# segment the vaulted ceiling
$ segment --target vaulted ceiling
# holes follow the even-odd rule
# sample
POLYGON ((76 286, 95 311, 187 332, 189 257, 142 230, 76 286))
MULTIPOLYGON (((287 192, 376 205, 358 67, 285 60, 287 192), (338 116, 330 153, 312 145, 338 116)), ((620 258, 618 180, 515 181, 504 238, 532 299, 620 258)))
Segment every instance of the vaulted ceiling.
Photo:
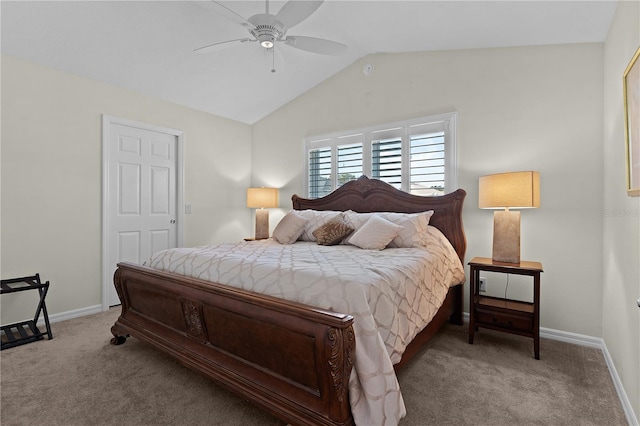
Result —
MULTIPOLYGON (((275 73, 271 72, 274 58, 256 43, 246 43, 210 53, 194 53, 194 49, 216 42, 247 37, 247 30, 206 7, 206 2, 176 1, 4 1, 0 3, 2 53, 88 78, 131 89, 144 94, 243 122, 252 124, 366 55, 383 52, 401 52, 594 42, 604 42, 616 7, 617 1, 355 1, 327 0, 307 19, 290 29, 287 35, 300 35, 330 39, 350 46, 344 56, 324 56, 278 44, 275 59, 275 73)), ((265 11, 265 1, 220 1, 227 7, 245 18, 265 11)), ((284 5, 284 1, 269 1, 269 11, 274 14, 284 5)))

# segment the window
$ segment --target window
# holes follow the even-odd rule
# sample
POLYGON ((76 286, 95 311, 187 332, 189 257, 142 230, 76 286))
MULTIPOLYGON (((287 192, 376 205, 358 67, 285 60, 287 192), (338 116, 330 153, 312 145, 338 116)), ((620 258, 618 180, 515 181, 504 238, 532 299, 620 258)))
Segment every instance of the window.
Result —
POLYGON ((314 198, 325 196, 348 181, 356 179, 363 174, 386 182, 398 189, 418 195, 440 195, 457 189, 456 151, 455 143, 457 112, 391 124, 378 126, 362 130, 346 132, 309 138, 305 139, 307 158, 306 169, 308 196, 314 198))

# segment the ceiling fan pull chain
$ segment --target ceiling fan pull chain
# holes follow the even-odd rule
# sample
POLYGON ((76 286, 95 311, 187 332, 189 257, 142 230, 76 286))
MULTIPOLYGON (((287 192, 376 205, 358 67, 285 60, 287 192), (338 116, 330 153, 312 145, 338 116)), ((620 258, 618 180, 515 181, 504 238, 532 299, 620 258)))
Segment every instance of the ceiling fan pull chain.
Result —
POLYGON ((275 47, 271 49, 272 51, 272 67, 271 72, 274 73, 276 72, 275 65, 275 47))

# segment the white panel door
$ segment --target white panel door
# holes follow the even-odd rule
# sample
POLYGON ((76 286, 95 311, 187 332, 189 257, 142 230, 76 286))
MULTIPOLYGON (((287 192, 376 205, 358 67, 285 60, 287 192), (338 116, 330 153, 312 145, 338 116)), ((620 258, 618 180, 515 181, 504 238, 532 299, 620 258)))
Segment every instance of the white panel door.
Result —
MULTIPOLYGON (((107 279, 113 276, 117 263, 123 261, 141 264, 155 252, 177 246, 177 167, 178 139, 176 135, 120 123, 108 122, 107 142, 107 201, 108 207, 105 212, 105 218, 108 222, 107 240, 107 279)), ((108 295, 110 307, 120 302, 111 279, 108 295)))

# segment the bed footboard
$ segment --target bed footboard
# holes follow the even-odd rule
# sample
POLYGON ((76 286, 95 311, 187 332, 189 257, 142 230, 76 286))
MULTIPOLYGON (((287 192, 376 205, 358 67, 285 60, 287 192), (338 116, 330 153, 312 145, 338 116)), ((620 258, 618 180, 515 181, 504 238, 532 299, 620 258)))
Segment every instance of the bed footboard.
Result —
POLYGON ((279 418, 294 425, 353 425, 348 394, 348 382, 354 360, 355 342, 351 316, 311 308, 307 306, 196 279, 158 271, 143 266, 121 263, 115 273, 114 282, 122 304, 122 313, 112 328, 112 344, 123 344, 129 335, 149 343, 174 357, 186 366, 200 372, 279 418))

